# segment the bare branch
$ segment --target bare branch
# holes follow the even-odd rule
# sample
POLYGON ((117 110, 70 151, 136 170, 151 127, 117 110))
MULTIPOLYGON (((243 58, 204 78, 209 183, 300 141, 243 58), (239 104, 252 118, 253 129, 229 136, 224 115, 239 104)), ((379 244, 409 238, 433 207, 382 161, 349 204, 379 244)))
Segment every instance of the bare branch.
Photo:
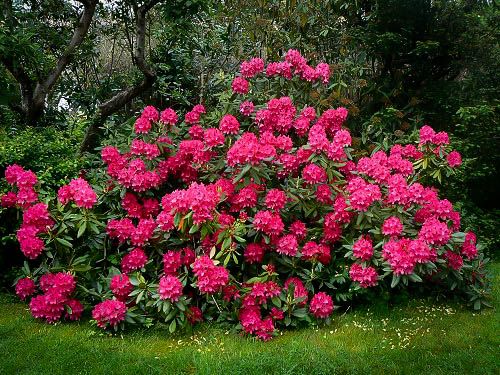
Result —
POLYGON ((33 99, 35 106, 39 106, 38 111, 43 110, 45 100, 48 94, 52 89, 66 67, 72 59, 76 50, 80 46, 88 32, 90 26, 94 15, 98 0, 77 0, 84 5, 83 13, 79 20, 78 24, 68 45, 63 53, 59 58, 56 64, 56 66, 42 82, 38 82, 34 90, 33 99))

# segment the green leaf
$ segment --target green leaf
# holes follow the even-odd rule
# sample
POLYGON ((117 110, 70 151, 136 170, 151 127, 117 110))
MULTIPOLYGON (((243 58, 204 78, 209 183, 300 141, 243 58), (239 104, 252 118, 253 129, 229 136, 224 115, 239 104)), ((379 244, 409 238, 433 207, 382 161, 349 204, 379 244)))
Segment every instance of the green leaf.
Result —
POLYGON ((174 333, 176 329, 176 320, 174 320, 170 323, 169 327, 169 331, 170 333, 174 333))
POLYGON ((393 275, 393 276, 391 284, 391 288, 392 288, 396 287, 398 283, 399 283, 401 278, 399 278, 401 277, 394 274, 393 275))
POLYGON ((275 296, 274 298, 273 296, 271 300, 274 305, 279 308, 281 307, 281 302, 280 298, 279 298, 275 296))
POLYGON ((137 296, 136 300, 136 304, 138 304, 142 299, 144 295, 144 290, 140 292, 137 296))
POLYGON ((292 314, 293 315, 299 318, 304 318, 307 314, 307 310, 304 308, 300 308, 298 309, 293 311, 292 314))
POLYGON ((80 224, 80 226, 77 233, 77 238, 79 238, 83 235, 86 230, 87 226, 87 222, 85 220, 81 226, 80 224))
POLYGON ((85 265, 81 264, 83 265, 77 265, 73 267, 73 270, 76 272, 86 272, 92 269, 92 268, 89 264, 85 265))
POLYGON ((233 183, 236 183, 240 181, 246 173, 250 170, 252 166, 251 164, 247 164, 235 178, 233 179, 233 183))
POLYGON ((59 238, 59 237, 55 239, 56 241, 65 247, 72 248, 73 248, 73 245, 68 241, 62 238, 59 238))

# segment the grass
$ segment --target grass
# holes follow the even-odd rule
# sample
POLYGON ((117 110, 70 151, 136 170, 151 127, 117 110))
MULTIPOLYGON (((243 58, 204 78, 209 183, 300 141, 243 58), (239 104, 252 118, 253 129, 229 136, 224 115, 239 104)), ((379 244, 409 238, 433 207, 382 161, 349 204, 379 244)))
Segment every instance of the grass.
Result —
POLYGON ((0 374, 175 374, 179 373, 208 374, 419 374, 500 374, 499 349, 500 263, 491 266, 494 279, 494 308, 476 314, 454 303, 439 303, 418 299, 394 308, 378 306, 375 310, 364 308, 336 317, 332 325, 325 328, 288 331, 269 342, 264 343, 223 331, 219 328, 203 325, 191 334, 173 336, 159 330, 137 331, 114 337, 109 336, 85 322, 50 326, 33 320, 24 304, 18 303, 9 296, 0 296, 0 374))

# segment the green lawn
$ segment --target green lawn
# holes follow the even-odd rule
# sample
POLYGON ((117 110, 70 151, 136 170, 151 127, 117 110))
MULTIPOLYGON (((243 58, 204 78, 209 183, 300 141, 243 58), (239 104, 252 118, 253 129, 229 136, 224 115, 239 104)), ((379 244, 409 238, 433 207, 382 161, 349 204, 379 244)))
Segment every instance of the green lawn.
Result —
POLYGON ((269 342, 264 343, 230 333, 214 327, 202 326, 191 334, 172 336, 160 330, 140 331, 125 334, 121 337, 109 337, 87 323, 65 324, 51 326, 33 321, 25 306, 8 296, 0 296, 0 373, 46 374, 129 374, 161 373, 166 374, 186 373, 207 374, 348 374, 394 374, 500 374, 500 336, 498 307, 500 303, 500 263, 491 267, 494 277, 494 308, 477 314, 454 304, 439 304, 418 300, 391 309, 383 308, 373 311, 365 308, 336 317, 331 327, 287 332, 269 342))

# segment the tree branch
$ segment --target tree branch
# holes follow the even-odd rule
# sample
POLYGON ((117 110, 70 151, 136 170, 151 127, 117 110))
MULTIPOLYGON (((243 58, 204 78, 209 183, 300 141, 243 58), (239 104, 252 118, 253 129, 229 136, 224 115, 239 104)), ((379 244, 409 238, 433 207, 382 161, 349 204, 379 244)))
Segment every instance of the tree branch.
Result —
POLYGON ((96 146, 100 128, 108 117, 122 108, 128 103, 148 89, 152 86, 157 77, 156 73, 146 61, 145 54, 146 24, 146 19, 147 13, 161 0, 148 0, 139 7, 135 3, 132 5, 135 13, 136 25, 136 41, 133 62, 144 75, 144 79, 139 83, 122 91, 100 105, 98 112, 91 123, 88 128, 80 149, 82 151, 90 151, 96 146))
POLYGON ((52 89, 66 67, 71 61, 77 48, 80 46, 88 32, 99 0, 76 0, 84 5, 83 13, 79 20, 78 24, 68 45, 63 53, 59 58, 54 69, 53 69, 43 81, 37 83, 33 94, 34 112, 31 116, 36 118, 43 109, 47 95, 52 89))

